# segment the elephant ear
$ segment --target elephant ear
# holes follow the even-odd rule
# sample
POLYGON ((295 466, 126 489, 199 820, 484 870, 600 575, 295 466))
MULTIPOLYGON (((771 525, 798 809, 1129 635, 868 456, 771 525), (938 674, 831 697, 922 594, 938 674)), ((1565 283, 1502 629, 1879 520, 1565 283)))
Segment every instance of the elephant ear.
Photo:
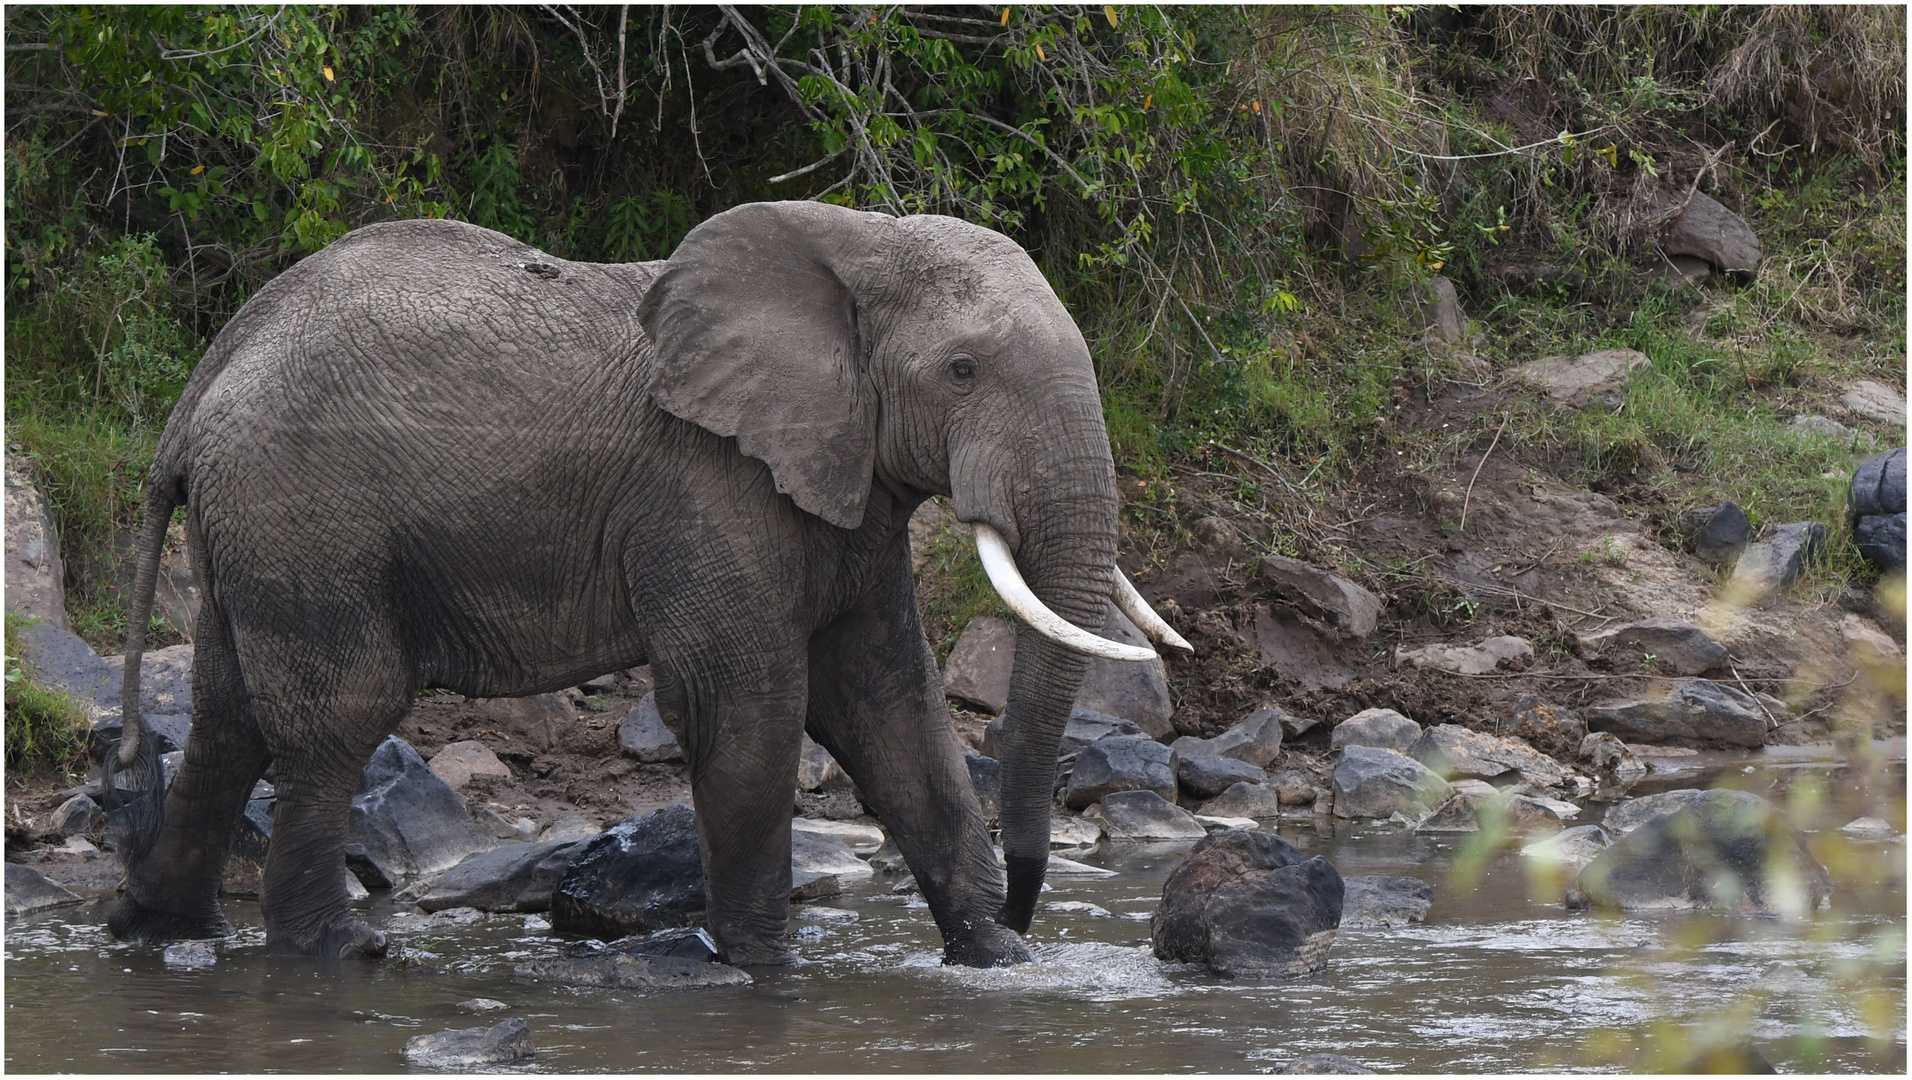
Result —
POLYGON ((657 351, 651 394, 661 408, 720 436, 736 437, 740 451, 769 465, 777 487, 803 509, 841 528, 856 528, 861 523, 874 469, 877 405, 865 369, 854 286, 867 263, 894 231, 894 218, 815 202, 749 203, 715 216, 694 228, 672 254, 639 308, 638 317, 657 351))

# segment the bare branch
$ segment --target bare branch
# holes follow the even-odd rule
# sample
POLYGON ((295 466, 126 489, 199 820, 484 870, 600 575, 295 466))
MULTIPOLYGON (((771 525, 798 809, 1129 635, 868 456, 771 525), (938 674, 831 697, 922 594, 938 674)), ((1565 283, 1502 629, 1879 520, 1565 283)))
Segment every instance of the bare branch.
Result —
POLYGON ((840 157, 844 151, 840 150, 809 165, 769 178, 766 182, 770 184, 780 183, 803 176, 818 169, 840 157))

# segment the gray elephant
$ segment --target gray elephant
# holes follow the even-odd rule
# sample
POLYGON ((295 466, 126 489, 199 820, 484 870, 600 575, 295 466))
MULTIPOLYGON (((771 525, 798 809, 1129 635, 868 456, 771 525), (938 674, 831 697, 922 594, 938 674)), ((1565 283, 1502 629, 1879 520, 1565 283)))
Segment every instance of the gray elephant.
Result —
MULTIPOLYGON (((363 765, 425 687, 487 697, 535 694, 648 661, 658 675, 658 706, 683 734, 707 876, 708 926, 731 963, 787 963, 791 792, 804 730, 839 760, 895 839, 927 898, 952 964, 1017 963, 1047 863, 1053 759, 1089 654, 1146 660, 1154 652, 1097 638, 1112 596, 1161 641, 1173 638, 1116 569, 1116 484, 1089 353, 1076 326, 1025 252, 998 233, 942 216, 896 218, 810 202, 743 205, 702 223, 665 262, 605 266, 562 261, 481 227, 420 219, 355 230, 269 283, 223 328, 169 418, 149 478, 122 701, 133 703, 163 530, 181 504, 204 601, 196 626, 195 719, 183 764, 162 805, 128 837, 126 888, 108 922, 119 937, 160 941, 226 932, 215 899, 234 823, 267 764, 276 764, 277 811, 262 893, 270 952, 331 957, 382 954, 385 939, 352 914, 340 879, 349 808, 363 765), (1001 868, 970 785, 915 604, 906 521, 930 494, 945 494, 975 531, 996 587, 1023 617, 1003 746, 1001 868)), ((153 791, 152 751, 130 709, 118 762, 153 791)))

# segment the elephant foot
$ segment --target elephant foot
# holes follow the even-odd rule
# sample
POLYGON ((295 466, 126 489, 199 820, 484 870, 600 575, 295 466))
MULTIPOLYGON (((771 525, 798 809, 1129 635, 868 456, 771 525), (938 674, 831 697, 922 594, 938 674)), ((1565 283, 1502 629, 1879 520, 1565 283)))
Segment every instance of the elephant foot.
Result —
POLYGON ((358 918, 348 916, 328 924, 320 931, 307 935, 296 935, 268 930, 267 955, 310 957, 341 960, 350 958, 379 959, 385 956, 388 948, 386 936, 358 918))
POLYGON ((944 964, 948 966, 965 966, 979 968, 1006 967, 1033 961, 1033 957, 1017 933, 995 923, 985 923, 973 928, 970 933, 946 942, 944 964))
POLYGON ((109 909, 108 928, 118 940, 159 944, 183 941, 216 939, 231 936, 233 929, 216 907, 195 914, 184 914, 166 911, 143 905, 129 895, 121 898, 109 909))

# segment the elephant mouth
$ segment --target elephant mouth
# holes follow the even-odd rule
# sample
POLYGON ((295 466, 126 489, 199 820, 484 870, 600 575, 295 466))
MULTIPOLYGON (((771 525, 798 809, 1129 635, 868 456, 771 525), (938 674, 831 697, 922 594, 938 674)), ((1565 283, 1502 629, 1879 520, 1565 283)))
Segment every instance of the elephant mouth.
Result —
MULTIPOLYGON (((1158 655, 1153 649, 1112 641, 1074 625, 1045 605, 1028 585, 1000 533, 988 523, 976 522, 973 526, 978 553, 991 584, 1007 606, 1031 628, 1068 649, 1092 657, 1138 662, 1156 659, 1158 655)), ((1145 601, 1118 566, 1115 570, 1112 597, 1118 608, 1152 640, 1193 653, 1193 647, 1158 615, 1145 601)))

